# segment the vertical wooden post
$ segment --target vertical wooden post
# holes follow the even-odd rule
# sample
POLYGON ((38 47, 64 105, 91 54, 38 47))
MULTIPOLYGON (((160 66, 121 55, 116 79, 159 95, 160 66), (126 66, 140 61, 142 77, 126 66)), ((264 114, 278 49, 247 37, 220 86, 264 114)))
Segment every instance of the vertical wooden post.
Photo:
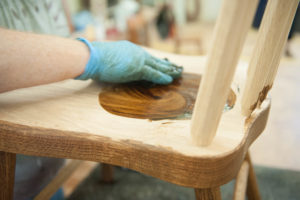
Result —
POLYGON ((195 189, 195 192, 196 200, 221 200, 221 194, 220 187, 216 187, 218 188, 213 188, 199 189, 195 189))
POLYGON ((113 183, 114 179, 113 178, 114 170, 114 166, 109 164, 102 163, 101 166, 102 166, 101 173, 102 177, 101 175, 101 181, 105 183, 113 183))
POLYGON ((247 189, 246 193, 247 193, 248 200, 261 200, 261 196, 260 195, 258 186, 255 173, 251 159, 249 152, 248 152, 245 159, 249 164, 249 171, 248 178, 247 189))
POLYGON ((71 177, 71 176, 78 168, 83 162, 84 161, 78 160, 71 160, 70 163, 66 164, 63 168, 60 169, 56 176, 52 179, 50 183, 44 187, 42 191, 39 192, 34 198, 34 200, 42 200, 49 199, 54 195, 67 179, 71 177))
POLYGON ((234 193, 234 195, 233 199, 236 200, 244 200, 245 198, 246 191, 248 178, 249 170, 249 166, 250 164, 246 161, 245 160, 242 164, 238 174, 236 178, 234 193))
POLYGON ((3 152, 0 151, 0 200, 11 200, 13 199, 14 185, 15 170, 16 158, 16 154, 11 153, 3 152))
POLYGON ((257 5, 258 0, 224 0, 222 4, 220 15, 219 15, 214 32, 212 47, 209 52, 206 64, 205 72, 199 89, 192 119, 191 130, 191 134, 194 142, 198 145, 205 146, 210 144, 216 132, 227 97, 229 93, 230 87, 235 70, 247 33, 252 21, 257 5))
POLYGON ((270 88, 271 88, 278 69, 280 58, 285 46, 290 28, 298 5, 299 0, 269 0, 266 9, 259 31, 257 40, 252 57, 250 61, 246 83, 243 96, 242 97, 242 115, 249 116, 256 107, 260 105, 265 98, 270 88))

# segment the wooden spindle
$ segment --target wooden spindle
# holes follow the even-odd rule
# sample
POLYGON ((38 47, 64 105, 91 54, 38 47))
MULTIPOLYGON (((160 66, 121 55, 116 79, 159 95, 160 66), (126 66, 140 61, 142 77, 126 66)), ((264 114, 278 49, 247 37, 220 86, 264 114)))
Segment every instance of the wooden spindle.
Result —
POLYGON ((16 158, 16 154, 12 153, 9 153, 0 151, 0 200, 11 200, 13 199, 14 185, 15 170, 16 158))
POLYGON ((195 189, 195 194, 196 200, 221 200, 221 192, 220 187, 215 187, 217 188, 211 188, 199 189, 195 189))
POLYGON ((105 183, 113 183, 114 181, 114 166, 109 164, 102 163, 101 166, 101 172, 102 176, 101 177, 101 181, 105 183))
POLYGON ((235 184, 234 195, 233 200, 243 200, 245 199, 247 186, 249 171, 249 163, 246 161, 244 161, 241 166, 240 171, 238 173, 235 184))
POLYGON ((248 75, 242 99, 242 115, 249 116, 256 107, 260 105, 265 98, 270 88, 271 88, 278 69, 280 59, 286 43, 288 35, 298 4, 299 0, 269 0, 259 31, 257 40, 252 57, 251 58, 248 70, 248 75))
POLYGON ((253 165, 251 160, 250 153, 248 152, 245 159, 249 164, 249 172, 248 176, 247 189, 246 191, 247 195, 247 199, 250 200, 261 200, 261 198, 257 181, 253 165))
POLYGON ((247 33, 252 21, 257 5, 257 0, 224 0, 222 4, 220 15, 219 15, 214 32, 212 47, 209 52, 204 75, 198 92, 192 119, 191 130, 192 138, 196 145, 206 146, 210 144, 216 132, 227 97, 235 70, 247 33))

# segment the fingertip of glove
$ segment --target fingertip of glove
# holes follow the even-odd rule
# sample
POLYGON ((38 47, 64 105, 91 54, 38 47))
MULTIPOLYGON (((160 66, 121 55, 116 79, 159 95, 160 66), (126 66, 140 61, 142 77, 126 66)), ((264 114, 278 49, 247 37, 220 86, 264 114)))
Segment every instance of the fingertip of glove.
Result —
POLYGON ((155 83, 165 85, 170 84, 173 80, 174 79, 170 76, 165 74, 164 75, 160 77, 160 78, 155 80, 155 83))

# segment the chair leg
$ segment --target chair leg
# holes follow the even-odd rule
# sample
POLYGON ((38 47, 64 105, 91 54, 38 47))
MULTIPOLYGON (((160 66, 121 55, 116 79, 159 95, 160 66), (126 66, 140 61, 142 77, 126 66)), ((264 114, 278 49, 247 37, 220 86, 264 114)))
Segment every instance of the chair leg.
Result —
POLYGON ((41 200, 50 199, 66 181, 67 180, 72 176, 84 161, 80 160, 71 160, 71 161, 61 168, 56 175, 34 198, 34 200, 41 200))
POLYGON ((244 200, 245 198, 249 173, 249 166, 250 164, 246 161, 245 160, 242 164, 237 176, 236 179, 234 193, 234 195, 233 199, 236 200, 244 200))
POLYGON ((220 187, 216 187, 218 188, 212 188, 200 189, 196 188, 195 191, 196 200, 221 200, 221 196, 220 187))
POLYGON ((0 151, 0 200, 13 200, 14 184, 15 169, 16 159, 16 154, 11 153, 3 152, 0 151))
POLYGON ((248 152, 245 159, 248 161, 249 165, 249 173, 248 178, 247 189, 246 193, 248 198, 248 200, 261 200, 261 196, 260 195, 258 186, 255 173, 254 170, 251 160, 249 152, 248 152))
POLYGON ((102 163, 101 176, 102 174, 101 179, 101 181, 105 183, 113 183, 114 179, 113 177, 114 171, 113 165, 102 163))

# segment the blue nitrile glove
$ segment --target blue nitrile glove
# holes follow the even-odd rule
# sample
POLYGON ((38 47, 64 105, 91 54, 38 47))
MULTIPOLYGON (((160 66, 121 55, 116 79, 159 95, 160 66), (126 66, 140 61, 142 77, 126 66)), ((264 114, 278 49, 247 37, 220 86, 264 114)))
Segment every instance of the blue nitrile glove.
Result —
POLYGON ((114 83, 122 83, 140 80, 145 80, 160 84, 168 84, 172 82, 174 78, 180 77, 183 68, 175 65, 166 60, 155 58, 149 54, 140 47, 128 41, 108 42, 90 42, 83 38, 77 38, 86 44, 90 50, 90 58, 86 66, 84 73, 77 77, 76 79, 85 80, 90 78, 95 80, 114 83))

